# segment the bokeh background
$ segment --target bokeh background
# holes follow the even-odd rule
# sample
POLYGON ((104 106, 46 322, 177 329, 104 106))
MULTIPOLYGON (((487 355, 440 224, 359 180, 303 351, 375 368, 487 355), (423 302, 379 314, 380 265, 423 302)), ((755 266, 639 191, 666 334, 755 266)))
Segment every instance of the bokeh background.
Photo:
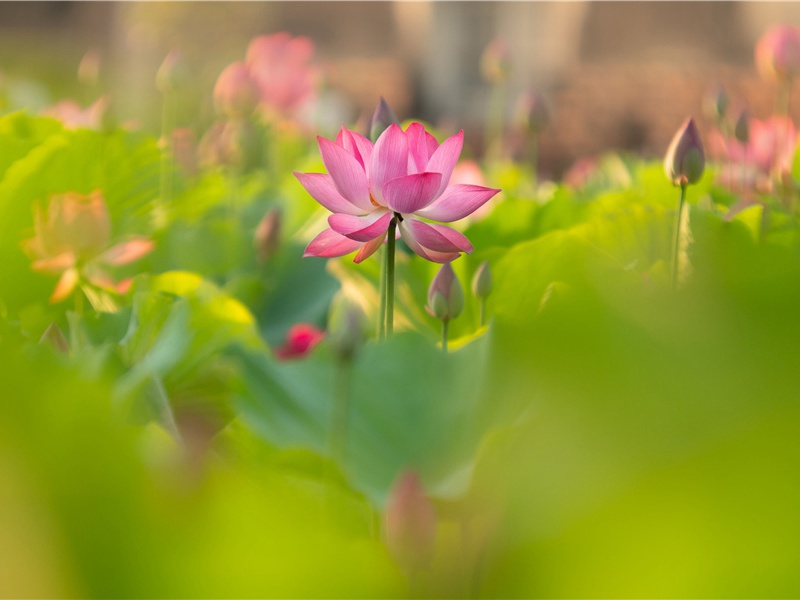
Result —
POLYGON ((167 53, 177 48, 185 56, 195 87, 182 112, 183 125, 204 126, 214 118, 210 90, 223 67, 242 56, 250 38, 279 30, 312 38, 325 73, 324 114, 317 116, 332 130, 372 112, 378 97, 383 95, 403 118, 412 116, 434 122, 449 121, 470 128, 476 145, 486 116, 489 93, 479 67, 482 51, 495 37, 507 43, 510 69, 505 103, 509 114, 519 93, 532 88, 545 94, 554 125, 542 135, 540 154, 541 172, 557 178, 576 158, 612 149, 632 150, 651 157, 660 156, 678 124, 690 113, 700 118, 702 97, 716 84, 721 84, 756 117, 767 116, 774 106, 774 90, 757 76, 753 61, 753 44, 771 24, 800 22, 800 5, 780 2, 419 2, 6 2, 0 3, 0 66, 6 105, 41 108, 60 98, 87 96, 75 77, 81 59, 90 49, 100 57, 100 86, 110 92, 115 110, 124 119, 157 128, 161 98, 154 90, 154 75, 167 53))

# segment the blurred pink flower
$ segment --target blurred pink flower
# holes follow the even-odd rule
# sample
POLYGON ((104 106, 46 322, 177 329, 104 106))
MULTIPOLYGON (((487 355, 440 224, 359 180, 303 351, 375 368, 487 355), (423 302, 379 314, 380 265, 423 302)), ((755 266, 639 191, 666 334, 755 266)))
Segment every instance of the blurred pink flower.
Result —
POLYGON ((254 112, 260 101, 260 89, 249 68, 246 64, 240 61, 228 65, 219 76, 216 82, 213 94, 215 107, 220 112, 229 117, 247 117, 254 112))
POLYGON ((260 99, 261 107, 268 112, 274 112, 281 116, 290 116, 313 97, 320 77, 320 70, 312 64, 314 45, 310 39, 304 36, 294 37, 284 31, 275 34, 256 37, 249 43, 245 61, 260 89, 260 99))
MULTIPOLYGON (((712 131, 710 138, 710 149, 714 158, 732 163, 728 168, 736 172, 735 178, 741 181, 743 174, 746 186, 768 191, 772 174, 788 172, 791 168, 797 144, 796 130, 790 118, 774 116, 764 120, 753 118, 748 119, 749 142, 745 143, 726 137, 719 131, 712 131)), ((727 179, 727 174, 722 173, 723 180, 727 179)))
POLYGON ((325 332, 308 323, 301 323, 292 326, 287 333, 285 341, 283 345, 275 350, 275 354, 276 358, 283 360, 302 357, 306 355, 320 342, 325 338, 325 332))
POLYGON ((88 195, 70 192, 52 196, 45 212, 37 205, 34 216, 34 237, 22 242, 23 249, 34 261, 32 265, 33 270, 61 276, 50 300, 55 303, 69 296, 82 279, 98 287, 121 293, 127 289, 128 282, 115 283, 106 273, 103 267, 124 265, 139 259, 152 250, 154 242, 140 237, 134 237, 109 248, 111 229, 110 218, 102 194, 97 190, 88 195))
POLYGON ((476 185, 450 184, 450 178, 462 149, 463 131, 447 139, 441 145, 420 123, 411 123, 405 131, 394 123, 382 133, 374 145, 362 135, 342 127, 335 141, 318 137, 319 146, 328 174, 294 172, 295 176, 314 199, 333 213, 328 218, 329 227, 314 238, 306 249, 305 256, 333 257, 342 256, 359 249, 354 261, 359 263, 374 253, 386 239, 390 221, 396 216, 401 237, 416 254, 434 262, 445 263, 458 258, 460 252, 471 252, 473 247, 465 236, 452 228, 422 221, 418 217, 446 222, 459 220, 474 212, 496 194, 499 190, 476 185))
POLYGON ((755 60, 758 71, 764 78, 776 81, 788 81, 800 73, 800 28, 790 25, 776 25, 770 29, 758 40, 755 50, 755 60))
POLYGON ((107 101, 103 96, 87 107, 83 108, 73 100, 63 100, 43 110, 42 115, 51 117, 61 121, 66 128, 73 129, 83 128, 88 129, 97 130, 101 127, 107 107, 107 101))

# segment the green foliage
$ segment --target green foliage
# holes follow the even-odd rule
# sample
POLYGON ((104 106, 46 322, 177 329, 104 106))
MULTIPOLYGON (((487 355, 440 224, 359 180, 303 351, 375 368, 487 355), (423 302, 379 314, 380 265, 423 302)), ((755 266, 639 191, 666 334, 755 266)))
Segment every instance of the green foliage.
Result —
POLYGON ((478 325, 479 302, 467 292, 463 314, 450 324, 450 354, 438 347, 441 324, 424 310, 428 287, 438 268, 398 244, 395 336, 376 340, 381 251, 369 260, 301 258, 306 243, 325 226, 326 213, 305 192, 290 171, 324 171, 312 140, 265 127, 262 154, 272 159, 249 170, 220 166, 189 176, 176 167, 166 199, 161 186, 162 154, 153 137, 124 131, 66 130, 55 121, 16 113, 0 117, 0 365, 0 563, 1 596, 224 596, 401 597, 416 593, 438 597, 641 596, 795 596, 800 590, 794 541, 800 533, 794 475, 799 466, 795 366, 800 328, 800 244, 795 206, 777 193, 747 203, 715 181, 714 164, 688 193, 688 223, 681 232, 681 285, 671 287, 672 245, 679 195, 657 162, 630 157, 605 156, 583 184, 535 184, 521 165, 497 165, 493 175, 504 192, 485 217, 471 217, 463 229, 477 250, 452 264, 466 291, 477 266, 488 260, 494 281, 484 328, 478 325), (108 204, 114 241, 137 235, 155 240, 154 252, 112 274, 133 279, 130 289, 110 292, 106 312, 95 311, 80 290, 61 304, 48 302, 58 278, 34 272, 19 243, 33 234, 33 207, 56 193, 99 189, 108 204), (408 580, 388 555, 381 538, 381 515, 396 476, 408 468, 417 471, 438 514, 436 549, 431 567, 408 580), (328 340, 290 360, 278 359, 288 331, 299 322, 326 328, 331 300, 341 292, 367 314, 369 339, 351 357, 338 355, 328 340), (282 223, 274 253, 259 259, 255 238, 260 219, 271 209, 281 209, 282 223))

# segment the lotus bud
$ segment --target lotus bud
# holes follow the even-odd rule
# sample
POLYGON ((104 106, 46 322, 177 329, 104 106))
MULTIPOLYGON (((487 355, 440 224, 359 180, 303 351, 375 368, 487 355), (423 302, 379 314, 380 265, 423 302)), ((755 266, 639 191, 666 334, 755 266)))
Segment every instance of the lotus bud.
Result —
POLYGON ((682 186, 696 183, 702 178, 705 162, 703 146, 698 130, 693 119, 688 118, 673 138, 667 151, 664 161, 665 172, 668 178, 673 184, 682 186))
POLYGON ((520 129, 534 133, 539 133, 550 123, 550 114, 543 96, 536 91, 529 91, 520 95, 515 105, 513 113, 513 120, 520 129))
POLYGON ((390 553, 400 566, 408 570, 423 568, 429 564, 433 554, 436 535, 436 515, 434 507, 427 497, 417 474, 411 470, 400 474, 395 481, 389 493, 384 520, 385 542, 390 553))
POLYGON ((305 357, 317 344, 323 340, 325 336, 324 332, 313 325, 306 323, 300 323, 291 327, 287 333, 284 344, 275 350, 275 355, 278 359, 282 360, 305 357))
POLYGON ((391 125, 400 123, 399 119, 383 97, 381 97, 371 120, 369 135, 370 139, 373 143, 377 141, 378 137, 391 125))
POLYGON ((757 69, 764 79, 776 81, 788 81, 795 77, 800 71, 800 28, 789 25, 777 25, 770 29, 758 40, 755 50, 755 60, 757 69))
POLYGON ((427 309, 430 314, 440 320, 449 321, 459 316, 464 306, 464 296, 462 287, 450 263, 444 263, 430 285, 428 293, 428 302, 427 309))
POLYGON ((259 223, 256 229, 254 240, 257 252, 259 262, 264 263, 270 259, 275 253, 280 244, 281 238, 282 214, 280 207, 275 207, 268 211, 259 223))
POLYGON ((218 111, 230 117, 248 117, 254 112, 260 101, 260 87, 244 62, 235 62, 224 69, 217 80, 214 90, 214 103, 218 111))
POLYGON ((750 139, 749 120, 748 115, 746 110, 742 110, 737 119, 734 126, 734 138, 741 143, 746 144, 748 143, 750 139))
POLYGON ((719 85, 709 92, 704 99, 703 104, 704 111, 710 119, 718 123, 723 120, 727 112, 730 103, 730 99, 724 87, 719 85))
POLYGON ((484 261, 478 268, 475 273, 472 280, 472 291, 475 296, 480 299, 485 299, 491 294, 493 281, 491 271, 489 267, 488 261, 484 261))
POLYGON ((480 62, 480 68, 482 76, 487 83, 494 84, 500 84, 506 81, 510 72, 510 63, 509 50, 505 41, 501 38, 496 38, 487 45, 482 54, 480 62))
POLYGON ((79 63, 78 72, 78 81, 82 84, 90 87, 97 85, 99 79, 100 65, 100 56, 97 50, 93 49, 86 52, 79 63))
POLYGON ((156 75, 156 87, 160 92, 165 94, 173 91, 185 85, 189 78, 185 62, 181 53, 176 50, 172 50, 166 57, 159 68, 156 75))
POLYGON ((328 321, 328 337, 333 348, 343 360, 350 360, 366 339, 367 325, 367 319, 362 309, 348 297, 343 294, 339 294, 334 299, 328 321))

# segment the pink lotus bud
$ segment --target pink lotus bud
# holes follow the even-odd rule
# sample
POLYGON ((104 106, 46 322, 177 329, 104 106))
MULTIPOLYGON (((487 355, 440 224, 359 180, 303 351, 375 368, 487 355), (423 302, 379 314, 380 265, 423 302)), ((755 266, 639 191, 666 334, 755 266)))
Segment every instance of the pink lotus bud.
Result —
POLYGON ((800 72, 800 28, 789 25, 777 25, 770 29, 758 40, 755 50, 755 60, 758 71, 765 79, 777 81, 789 81, 800 72))
POLYGON ((487 45, 482 54, 480 62, 480 67, 481 73, 487 83, 494 84, 499 84, 506 81, 510 72, 510 59, 508 46, 503 38, 496 38, 487 45))
POLYGON ((665 172, 668 178, 673 184, 682 186, 697 183, 702 177, 705 163, 703 146, 694 119, 688 118, 673 138, 667 151, 664 161, 665 172))
POLYGON ((157 89, 162 93, 168 93, 185 85, 189 78, 185 62, 181 53, 176 50, 172 50, 166 57, 157 71, 155 80, 157 89))
POLYGON ((750 137, 749 118, 746 110, 742 110, 737 119, 734 126, 734 138, 741 143, 746 144, 750 141, 750 137))
POLYGON ((252 114, 260 102, 260 89, 258 84, 252 76, 248 67, 242 62, 235 62, 224 69, 217 80, 214 90, 214 100, 215 106, 219 112, 232 117, 246 117, 252 114))
POLYGON ((259 262, 264 263, 275 253, 280 244, 281 233, 282 215, 280 207, 275 207, 268 211, 257 226, 254 239, 259 262))
POLYGON ((484 261, 478 268, 475 273, 472 280, 472 291, 475 296, 480 299, 485 299, 491 294, 493 281, 491 271, 488 264, 488 261, 484 261))
POLYGON ((429 287, 427 311, 433 316, 444 321, 449 321, 459 316, 464 306, 464 296, 462 287, 450 263, 443 264, 429 287))
POLYGON ((414 471, 407 471, 400 474, 390 490, 384 518, 385 541, 389 551, 398 564, 409 570, 425 567, 431 560, 434 549, 436 533, 436 514, 433 506, 425 494, 418 476, 414 471))
POLYGON ((377 141, 378 137, 392 124, 400 124, 399 119, 383 97, 381 97, 372 118, 371 122, 369 135, 370 139, 373 143, 377 141))
POLYGON ((324 332, 310 324, 304 323, 293 325, 288 331, 285 342, 283 345, 275 350, 275 356, 279 359, 283 360, 302 357, 308 354, 325 336, 324 332))
POLYGON ((550 115, 544 98, 538 91, 529 91, 519 96, 514 108, 513 115, 513 119, 517 126, 523 130, 535 133, 541 132, 550 122, 550 115))

